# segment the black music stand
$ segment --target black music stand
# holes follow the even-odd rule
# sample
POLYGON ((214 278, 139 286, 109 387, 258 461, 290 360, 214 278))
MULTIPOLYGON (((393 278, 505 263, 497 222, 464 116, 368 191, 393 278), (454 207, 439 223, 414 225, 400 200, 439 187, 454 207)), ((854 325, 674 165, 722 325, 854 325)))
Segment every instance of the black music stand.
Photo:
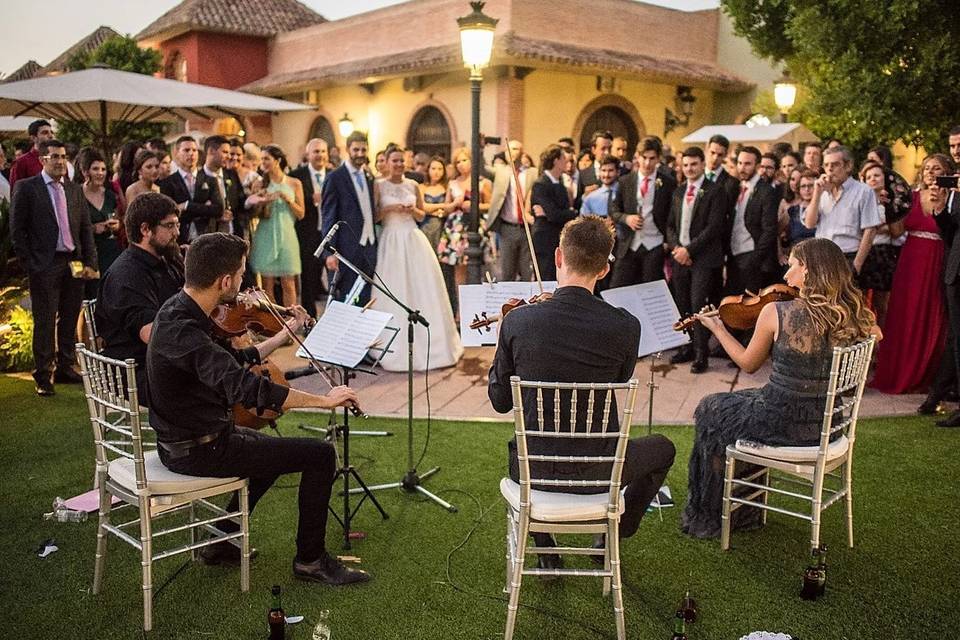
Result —
MULTIPOLYGON (((338 260, 354 272, 362 280, 397 304, 407 314, 408 390, 408 414, 407 418, 408 434, 408 470, 400 481, 371 487, 368 491, 373 490, 400 488, 409 493, 419 493, 452 513, 457 513, 457 508, 422 486, 422 480, 439 471, 440 467, 435 467, 421 475, 417 471, 417 464, 414 460, 413 445, 413 373, 414 326, 419 323, 428 328, 429 324, 419 311, 412 309, 401 301, 390 291, 345 258, 332 245, 327 248, 338 260)), ((353 493, 359 493, 363 489, 353 489, 353 493)), ((389 349, 389 343, 384 350, 389 349)))
MULTIPOLYGON (((335 448, 338 434, 342 436, 343 461, 339 464, 334 482, 338 478, 342 479, 343 517, 337 513, 332 504, 328 505, 330 512, 343 529, 343 549, 350 549, 351 522, 366 499, 369 498, 384 519, 390 518, 366 484, 354 466, 350 464, 350 440, 349 409, 345 407, 343 411, 343 424, 339 425, 335 423, 326 429, 301 425, 301 429, 321 431, 325 432, 327 438, 332 439, 335 448), (351 511, 350 496, 356 493, 363 494, 351 511), (351 476, 360 487, 351 490, 350 485, 351 476)), ((339 371, 341 380, 344 385, 349 385, 349 380, 355 378, 358 372, 376 375, 373 369, 392 344, 399 332, 398 329, 387 327, 393 334, 383 347, 370 347, 368 351, 381 352, 370 367, 365 367, 338 362, 332 357, 327 358, 317 357, 313 365, 327 364, 339 371)), ((362 432, 366 435, 380 435, 391 436, 391 432, 362 432)), ((313 330, 322 330, 321 322, 313 330)), ((337 415, 335 409, 331 415, 337 415)), ((339 451, 336 455, 340 461, 339 451)))

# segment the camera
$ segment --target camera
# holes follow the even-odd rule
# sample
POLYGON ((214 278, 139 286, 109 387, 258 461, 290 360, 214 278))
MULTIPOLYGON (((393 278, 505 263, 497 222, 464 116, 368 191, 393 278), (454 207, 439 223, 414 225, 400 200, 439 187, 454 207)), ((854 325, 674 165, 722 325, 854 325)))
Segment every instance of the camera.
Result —
POLYGON ((960 189, 960 175, 956 175, 952 176, 938 176, 936 179, 936 186, 941 188, 952 189, 960 189))
POLYGON ((502 145, 502 137, 487 136, 481 133, 480 138, 481 146, 488 145, 502 145))

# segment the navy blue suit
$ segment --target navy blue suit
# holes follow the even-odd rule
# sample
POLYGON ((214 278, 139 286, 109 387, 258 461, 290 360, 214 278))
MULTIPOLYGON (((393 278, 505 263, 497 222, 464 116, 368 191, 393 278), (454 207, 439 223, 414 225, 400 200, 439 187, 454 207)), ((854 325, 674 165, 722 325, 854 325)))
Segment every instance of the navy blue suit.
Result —
MULTIPOLYGON (((372 275, 376 267, 377 252, 375 244, 360 246, 360 238, 363 227, 363 216, 354 183, 354 179, 348 167, 348 163, 344 162, 327 176, 322 189, 321 206, 321 238, 325 237, 335 223, 344 222, 331 244, 348 260, 366 273, 372 275)), ((333 295, 337 299, 342 301, 353 285, 357 276, 348 268, 341 265, 338 284, 333 295)), ((364 170, 367 190, 370 200, 370 211, 374 212, 372 176, 364 170)), ((364 304, 369 300, 370 294, 369 287, 365 287, 360 302, 364 304)))

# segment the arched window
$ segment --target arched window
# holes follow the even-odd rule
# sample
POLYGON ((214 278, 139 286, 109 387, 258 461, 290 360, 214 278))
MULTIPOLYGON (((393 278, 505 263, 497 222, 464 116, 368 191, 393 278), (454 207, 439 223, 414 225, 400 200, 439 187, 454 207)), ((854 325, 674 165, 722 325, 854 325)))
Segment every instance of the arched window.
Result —
POLYGON ((170 54, 164 68, 164 78, 173 79, 182 82, 188 82, 187 74, 188 72, 186 58, 182 55, 180 51, 176 50, 170 54))
POLYGON ((580 133, 580 149, 590 149, 592 135, 595 131, 602 130, 610 131, 614 136, 624 137, 627 141, 627 159, 631 158, 639 139, 638 127, 627 112, 619 107, 610 105, 601 107, 592 113, 585 121, 580 133))
POLYGON ((323 140, 327 143, 328 147, 332 147, 336 145, 336 140, 333 129, 328 119, 323 116, 318 116, 311 125, 309 139, 319 138, 323 140))
POLYGON ((424 106, 414 116, 409 129, 407 139, 407 147, 412 149, 414 153, 425 153, 431 156, 437 155, 449 160, 451 151, 451 134, 447 120, 439 109, 433 106, 424 106))

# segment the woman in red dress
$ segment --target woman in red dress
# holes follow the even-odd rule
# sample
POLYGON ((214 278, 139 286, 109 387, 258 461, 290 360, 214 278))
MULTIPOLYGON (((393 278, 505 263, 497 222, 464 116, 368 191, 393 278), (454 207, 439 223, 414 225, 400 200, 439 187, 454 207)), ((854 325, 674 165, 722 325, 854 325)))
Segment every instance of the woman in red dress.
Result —
POLYGON ((922 167, 920 188, 914 192, 912 207, 903 222, 907 233, 907 240, 902 249, 893 280, 884 332, 886 338, 879 344, 876 371, 871 386, 885 393, 897 394, 920 391, 929 383, 937 368, 947 328, 942 283, 942 269, 945 247, 931 212, 941 206, 935 199, 937 195, 929 188, 935 184, 936 177, 953 173, 952 161, 944 154, 933 154, 925 159, 922 167))

